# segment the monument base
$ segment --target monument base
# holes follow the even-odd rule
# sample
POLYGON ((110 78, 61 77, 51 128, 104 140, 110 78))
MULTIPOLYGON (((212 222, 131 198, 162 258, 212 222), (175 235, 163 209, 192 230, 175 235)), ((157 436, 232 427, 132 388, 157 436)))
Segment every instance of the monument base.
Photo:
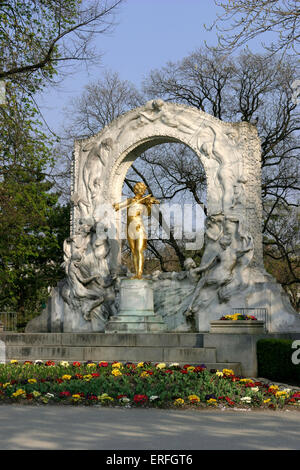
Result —
POLYGON ((161 332, 166 331, 167 327, 161 316, 154 313, 153 290, 151 281, 143 279, 122 279, 120 285, 120 302, 119 313, 111 317, 106 326, 105 333, 122 332, 133 333, 140 332, 161 332))

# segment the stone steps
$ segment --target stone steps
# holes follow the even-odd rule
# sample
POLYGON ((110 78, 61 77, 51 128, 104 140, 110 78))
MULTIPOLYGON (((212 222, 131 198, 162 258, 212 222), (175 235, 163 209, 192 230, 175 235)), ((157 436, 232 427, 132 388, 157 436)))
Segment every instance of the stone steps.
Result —
POLYGON ((178 333, 132 334, 121 333, 115 334, 93 333, 89 334, 79 333, 0 333, 0 340, 5 346, 5 359, 8 363, 12 358, 20 361, 31 360, 52 360, 56 361, 65 360, 70 362, 77 361, 106 361, 137 362, 144 361, 186 364, 196 365, 205 364, 207 368, 218 369, 228 368, 233 369, 236 374, 240 374, 240 364, 235 362, 217 362, 216 347, 203 347, 203 335, 195 333, 178 333))

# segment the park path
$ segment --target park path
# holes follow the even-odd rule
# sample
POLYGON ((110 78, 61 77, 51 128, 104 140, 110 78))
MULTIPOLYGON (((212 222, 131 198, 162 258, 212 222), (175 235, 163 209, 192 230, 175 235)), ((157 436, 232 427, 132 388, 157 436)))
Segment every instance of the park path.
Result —
POLYGON ((300 450, 300 410, 275 411, 269 410, 245 411, 228 409, 182 410, 105 408, 101 407, 62 406, 0 405, 0 450, 161 450, 165 449, 180 450, 203 450, 222 449, 231 450, 300 450))

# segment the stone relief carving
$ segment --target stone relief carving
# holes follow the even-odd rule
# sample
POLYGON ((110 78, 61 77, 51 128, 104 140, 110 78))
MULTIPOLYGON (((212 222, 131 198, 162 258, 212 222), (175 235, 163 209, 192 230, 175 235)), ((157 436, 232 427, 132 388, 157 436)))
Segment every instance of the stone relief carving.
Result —
POLYGON ((238 133, 233 129, 227 132, 218 128, 218 126, 204 125, 200 130, 197 135, 200 152, 207 158, 216 160, 218 164, 217 179, 222 189, 222 211, 228 213, 241 201, 242 194, 244 189, 243 186, 247 181, 243 174, 243 164, 239 148, 238 133))
POLYGON ((105 323, 109 316, 115 313, 115 292, 114 288, 115 284, 116 276, 111 274, 109 264, 110 245, 106 227, 100 223, 96 226, 85 224, 81 226, 77 234, 67 239, 64 243, 64 266, 67 277, 67 282, 62 291, 62 297, 69 307, 75 311, 80 311, 85 321, 91 321, 93 317, 100 319, 105 323))
POLYGON ((84 219, 89 216, 93 216, 95 211, 102 200, 102 193, 104 189, 104 180, 103 176, 109 155, 113 147, 113 141, 110 137, 106 137, 99 142, 94 142, 87 144, 83 147, 83 152, 87 154, 82 169, 80 177, 82 190, 80 192, 80 196, 77 191, 72 195, 71 200, 75 206, 79 209, 79 218, 84 219))
POLYGON ((121 128, 117 137, 117 141, 121 140, 121 139, 125 133, 131 133, 136 131, 140 128, 150 123, 154 124, 158 123, 173 128, 175 128, 186 134, 193 134, 197 127, 193 121, 185 117, 184 113, 181 109, 176 113, 169 111, 164 101, 160 99, 148 101, 143 110, 139 110, 129 118, 121 128))
POLYGON ((205 248, 203 256, 198 271, 203 274, 197 285, 194 292, 189 306, 186 312, 186 316, 190 316, 207 308, 212 303, 223 303, 229 300, 233 295, 241 290, 245 285, 244 270, 249 264, 253 256, 253 242, 251 236, 242 232, 239 219, 231 216, 223 216, 222 214, 208 217, 206 221, 205 248))

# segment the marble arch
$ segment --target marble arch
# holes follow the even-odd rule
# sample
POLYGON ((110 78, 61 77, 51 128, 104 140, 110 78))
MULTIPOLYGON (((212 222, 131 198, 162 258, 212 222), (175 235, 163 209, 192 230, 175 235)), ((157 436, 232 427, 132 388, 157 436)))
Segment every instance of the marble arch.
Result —
POLYGON ((72 199, 74 204, 71 225, 72 234, 76 232, 80 219, 95 216, 101 204, 108 204, 119 200, 125 175, 132 162, 147 149, 155 145, 168 142, 180 142, 190 147, 198 156, 205 170, 207 179, 207 201, 208 215, 223 213, 238 216, 245 231, 252 235, 255 245, 253 262, 261 265, 262 255, 261 225, 262 219, 260 154, 260 143, 255 126, 245 122, 227 123, 219 120, 210 115, 191 107, 152 99, 142 107, 133 110, 119 117, 98 134, 89 139, 75 142, 72 199))

